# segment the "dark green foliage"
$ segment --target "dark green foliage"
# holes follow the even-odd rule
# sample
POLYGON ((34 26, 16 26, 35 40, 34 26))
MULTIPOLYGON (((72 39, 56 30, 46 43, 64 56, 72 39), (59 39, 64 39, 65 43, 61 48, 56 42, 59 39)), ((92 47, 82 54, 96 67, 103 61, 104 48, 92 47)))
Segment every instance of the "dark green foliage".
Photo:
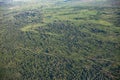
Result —
POLYGON ((16 19, 14 20, 18 21, 20 21, 15 23, 15 24, 20 26, 20 25, 24 24, 23 25, 31 23, 33 23, 31 24, 41 22, 42 17, 41 19, 42 16, 40 15, 42 15, 40 11, 34 10, 28 10, 30 11, 25 11, 21 12, 13 17, 16 19))

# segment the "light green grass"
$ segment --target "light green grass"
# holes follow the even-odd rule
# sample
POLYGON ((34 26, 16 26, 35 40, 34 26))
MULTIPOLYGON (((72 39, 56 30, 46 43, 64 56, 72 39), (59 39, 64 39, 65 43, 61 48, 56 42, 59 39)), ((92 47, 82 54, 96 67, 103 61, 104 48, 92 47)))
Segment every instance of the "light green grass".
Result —
POLYGON ((29 31, 38 32, 34 30, 39 27, 44 27, 45 25, 46 24, 39 23, 37 24, 30 24, 25 26, 21 28, 21 32, 22 31, 26 32, 24 31, 29 31))

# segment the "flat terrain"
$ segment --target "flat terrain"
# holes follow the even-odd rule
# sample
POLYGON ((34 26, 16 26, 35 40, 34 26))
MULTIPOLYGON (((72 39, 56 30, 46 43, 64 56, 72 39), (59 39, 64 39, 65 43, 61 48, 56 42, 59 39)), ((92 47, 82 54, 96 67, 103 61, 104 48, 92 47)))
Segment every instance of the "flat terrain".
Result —
POLYGON ((44 0, 36 1, 24 2, 9 2, 11 3, 1 2, 0 5, 0 80, 120 80, 120 21, 120 13, 119 0, 114 1, 112 0, 85 0, 87 1, 79 0, 53 0, 55 1, 49 0, 44 0))

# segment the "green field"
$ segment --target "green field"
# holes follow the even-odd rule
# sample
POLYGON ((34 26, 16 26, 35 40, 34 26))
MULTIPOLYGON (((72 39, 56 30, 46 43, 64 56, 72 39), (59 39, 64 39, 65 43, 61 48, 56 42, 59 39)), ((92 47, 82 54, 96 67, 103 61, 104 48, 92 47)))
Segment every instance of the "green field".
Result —
POLYGON ((3 6, 2 0, 1 0, 0 5, 0 80, 120 80, 120 21, 120 9, 119 5, 120 1, 118 0, 112 1, 114 0, 90 0, 86 1, 82 0, 53 0, 55 1, 49 0, 39 0, 28 2, 13 2, 7 3, 5 2, 3 6))

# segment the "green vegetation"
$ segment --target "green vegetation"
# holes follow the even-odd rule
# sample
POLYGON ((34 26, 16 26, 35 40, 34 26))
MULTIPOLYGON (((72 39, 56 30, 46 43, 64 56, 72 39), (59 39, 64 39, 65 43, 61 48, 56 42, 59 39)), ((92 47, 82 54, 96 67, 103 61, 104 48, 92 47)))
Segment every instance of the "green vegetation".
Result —
POLYGON ((12 3, 4 5, 0 5, 0 80, 120 80, 120 40, 120 25, 119 21, 120 17, 120 7, 116 5, 111 5, 111 1, 107 0, 100 1, 100 0, 91 2, 87 2, 76 0, 70 0, 66 1, 62 0, 47 1, 47 0, 44 1, 40 0, 41 1, 32 2, 24 3, 26 2, 16 3, 12 3), (98 4, 98 2, 104 3, 104 5, 98 4))

